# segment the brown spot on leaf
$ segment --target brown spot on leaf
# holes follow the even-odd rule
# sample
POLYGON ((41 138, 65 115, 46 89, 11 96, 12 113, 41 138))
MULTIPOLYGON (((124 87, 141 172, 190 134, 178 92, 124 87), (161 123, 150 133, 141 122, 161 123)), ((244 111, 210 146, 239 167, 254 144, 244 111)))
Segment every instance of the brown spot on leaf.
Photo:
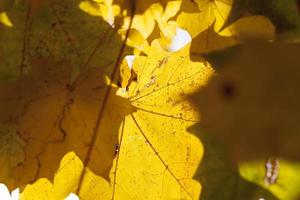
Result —
POLYGON ((224 97, 226 99, 231 99, 236 96, 236 88, 235 84, 230 81, 224 81, 221 85, 221 89, 222 97, 224 97))

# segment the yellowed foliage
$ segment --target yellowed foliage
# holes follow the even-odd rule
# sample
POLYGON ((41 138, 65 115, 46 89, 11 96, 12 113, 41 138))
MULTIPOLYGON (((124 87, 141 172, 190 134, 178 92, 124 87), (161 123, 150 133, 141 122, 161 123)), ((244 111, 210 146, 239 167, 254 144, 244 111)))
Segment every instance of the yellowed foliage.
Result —
MULTIPOLYGON (((144 43, 149 43, 154 37, 158 37, 161 33, 165 37, 171 37, 175 34, 176 24, 174 20, 169 20, 176 15, 180 8, 181 1, 164 1, 160 2, 154 1, 150 1, 145 4, 145 2, 136 1, 135 6, 135 13, 131 28, 133 31, 137 32, 141 35, 139 40, 135 38, 134 35, 130 34, 129 39, 134 47, 138 48, 143 50, 144 43), (156 26, 159 31, 155 30, 156 26), (153 34, 152 38, 149 37, 153 34), (141 41, 143 37, 143 43, 141 41)), ((123 27, 128 28, 130 19, 131 18, 124 16, 123 27)))
POLYGON ((0 50, 1 60, 1 70, 8 70, 16 72, 13 79, 0 85, 1 92, 0 97, 0 125, 11 130, 8 138, 18 138, 18 140, 5 140, 6 149, 4 150, 1 163, 7 163, 2 167, 7 174, 0 177, 0 182, 6 182, 10 188, 23 187, 41 177, 52 179, 62 157, 70 151, 74 151, 77 155, 94 173, 108 179, 113 160, 114 146, 117 142, 118 128, 124 116, 134 110, 128 102, 115 94, 116 88, 109 89, 105 80, 106 76, 118 77, 117 72, 113 73, 121 50, 122 42, 105 22, 101 22, 99 18, 93 19, 78 8, 80 1, 60 1, 50 6, 44 6, 25 17, 28 10, 28 4, 22 2, 7 13, 14 21, 15 26, 11 28, 1 27, 1 46, 0 50), (16 161, 6 162, 6 156, 11 150, 6 148, 15 146, 16 161), (103 113, 103 121, 98 130, 102 135, 93 139, 98 125, 96 121, 99 113, 103 113), (105 98, 107 103, 104 110, 100 107, 105 98), (23 26, 27 23, 31 24, 25 32, 23 26), (82 37, 88 36, 89 40, 83 41, 82 37), (94 157, 98 159, 88 159, 87 155, 94 157), (105 125, 110 128, 101 128, 105 125))
POLYGON ((202 142, 194 135, 188 132, 188 128, 198 123, 206 113, 199 117, 199 110, 186 98, 205 85, 214 72, 208 62, 191 62, 190 53, 201 54, 238 44, 254 36, 259 39, 270 40, 275 39, 275 29, 270 20, 262 16, 253 16, 242 18, 223 28, 232 8, 233 0, 159 1, 119 1, 105 0, 41 1, 33 0, 25 1, 21 0, 10 9, 0 14, 0 68, 1 72, 0 99, 0 166, 0 180, 11 188, 20 187, 22 191, 21 199, 51 200, 64 199, 70 193, 77 193, 81 200, 98 199, 198 199, 203 187, 195 175, 205 151, 202 142), (167 52, 158 41, 169 41, 176 33, 178 27, 188 30, 194 39, 192 43, 175 52, 167 52), (121 61, 124 56, 130 54, 126 44, 134 48, 133 66, 126 60, 121 61))
POLYGON ((115 182, 115 194, 116 199, 125 199, 126 193, 133 198, 142 195, 146 198, 155 199, 194 199, 198 198, 200 191, 200 186, 198 182, 192 179, 198 164, 199 164, 203 153, 202 145, 196 137, 188 133, 186 129, 198 120, 197 112, 184 97, 191 93, 205 83, 212 72, 211 68, 200 63, 191 62, 189 58, 189 46, 179 52, 171 53, 164 51, 156 40, 152 44, 151 48, 147 56, 138 56, 135 60, 133 66, 133 70, 137 75, 137 81, 132 81, 126 92, 130 102, 138 110, 125 118, 121 131, 119 141, 120 146, 118 157, 116 161, 115 182), (133 180, 139 180, 138 183, 131 180, 133 180))
POLYGON ((183 28, 187 29, 191 33, 192 37, 195 37, 205 30, 209 28, 213 24, 213 28, 215 32, 219 32, 225 23, 227 19, 232 8, 233 0, 197 0, 195 1, 188 1, 185 3, 184 10, 177 18, 177 23, 183 28))
MULTIPOLYGON (((124 37, 130 23, 131 12, 135 12, 127 44, 135 48, 135 54, 139 54, 147 49, 152 40, 156 38, 161 37, 168 42, 176 33, 176 28, 181 28, 187 30, 197 44, 192 47, 192 53, 204 53, 224 48, 230 46, 236 45, 250 39, 271 40, 275 38, 275 27, 269 19, 263 16, 249 16, 241 18, 231 24, 227 22, 234 0, 214 0, 182 1, 178 0, 174 1, 168 1, 162 0, 160 1, 148 1, 144 2, 118 1, 113 2, 109 1, 101 4, 105 5, 109 4, 112 7, 118 7, 119 12, 115 12, 115 18, 121 18, 118 22, 120 27, 119 33, 124 37)), ((93 14, 95 9, 91 2, 87 2, 90 6, 84 10, 93 14)), ((107 18, 107 14, 103 14, 100 7, 97 12, 100 17, 107 18)))
POLYGON ((237 39, 242 40, 274 40, 275 38, 275 31, 276 31, 275 27, 272 23, 267 17, 261 15, 258 15, 254 16, 244 17, 239 19, 235 22, 228 26, 218 33, 221 36, 233 36, 237 39))
POLYGON ((13 25, 11 21, 7 15, 6 12, 0 12, 0 23, 1 23, 9 27, 13 27, 13 25))
MULTIPOLYGON (((34 200, 55 200, 64 199, 71 193, 76 193, 81 174, 83 170, 83 164, 78 157, 74 152, 68 152, 63 158, 60 163, 60 165, 55 174, 54 178, 53 183, 45 178, 38 179, 34 184, 30 184, 26 186, 20 197, 21 200, 25 200, 29 199, 34 200)), ((85 180, 82 185, 79 196, 80 196, 82 200, 86 200, 98 198, 105 199, 109 199, 110 191, 109 187, 109 183, 104 179, 94 174, 94 173, 87 169, 85 172, 85 180)))
POLYGON ((26 143, 22 139, 15 130, 1 127, 0 132, 0 141, 1 145, 0 152, 1 152, 0 159, 0 163, 1 167, 0 174, 2 181, 6 182, 7 185, 11 185, 15 183, 14 182, 11 178, 13 175, 12 169, 16 167, 21 163, 24 161, 25 153, 23 149, 26 143))
POLYGON ((207 29, 199 34, 198 36, 193 39, 191 48, 191 52, 194 54, 208 53, 211 52, 240 44, 246 41, 260 40, 264 41, 268 40, 270 41, 275 39, 275 26, 271 23, 269 19, 263 16, 251 16, 247 17, 241 18, 218 33, 214 30, 212 26, 207 29))
POLYGON ((120 13, 120 9, 118 6, 114 5, 112 0, 108 0, 102 1, 103 0, 98 1, 96 0, 94 1, 84 1, 80 2, 79 7, 84 11, 94 16, 102 16, 104 20, 112 26, 114 25, 115 16, 119 15, 120 13))
MULTIPOLYGON (((156 40, 151 47, 152 53, 146 56, 137 57, 134 63, 133 69, 137 75, 137 82, 132 81, 127 90, 121 89, 116 94, 128 97, 129 102, 137 111, 126 116, 119 129, 118 142, 111 146, 118 149, 114 154, 104 153, 109 157, 114 159, 110 174, 111 189, 105 189, 105 193, 109 191, 109 198, 102 199, 120 199, 137 198, 142 195, 146 198, 155 199, 168 199, 172 198, 179 199, 198 199, 200 192, 200 183, 192 179, 202 157, 203 151, 200 141, 185 130, 198 120, 197 113, 185 99, 186 95, 191 93, 204 84, 211 73, 212 69, 200 63, 191 62, 188 55, 189 51, 188 47, 179 52, 171 54, 162 49, 156 40), (149 62, 146 66, 144 62, 149 62), (173 156, 176 151, 176 157, 173 156)), ((70 189, 66 187, 65 192, 58 192, 58 195, 65 195, 69 192, 73 192, 78 185, 78 177, 73 174, 78 172, 82 164, 74 161, 74 165, 68 164, 69 169, 62 170, 59 177, 57 172, 54 181, 54 187, 63 187, 58 182, 60 177, 69 176, 68 173, 72 173, 77 179, 72 179, 70 189)), ((43 179, 32 185, 25 188, 24 195, 30 195, 33 190, 39 191, 49 185, 47 181, 43 179)), ((103 122, 100 126, 101 131, 110 130, 117 121, 112 119, 112 113, 103 116, 103 122)), ((97 143, 95 154, 93 158, 99 160, 98 167, 106 163, 105 158, 100 161, 98 152, 103 152, 105 145, 97 143)), ((79 195, 82 199, 86 199, 84 185, 89 184, 90 176, 85 174, 80 188, 79 195)), ((127 109, 124 103, 119 102, 114 109, 121 111, 127 109)), ((107 188, 108 182, 98 180, 99 188, 107 188)), ((53 144, 50 149, 59 152, 58 144, 53 144)), ((66 163, 71 155, 66 155, 61 164, 66 163)), ((50 151, 45 158, 49 159, 54 152, 50 151)), ((80 126, 73 127, 81 132, 80 126)), ((56 189, 48 189, 55 193, 56 189)), ((72 118, 79 114, 73 113, 72 118)), ((75 144, 74 140, 69 143, 75 144)), ((63 142, 64 148, 67 143, 63 142)), ((77 141, 76 150, 79 145, 77 141)))
MULTIPOLYGON (((115 87, 118 76, 116 69, 122 45, 121 40, 116 38, 114 42, 107 35, 110 29, 107 23, 98 25, 80 10, 80 1, 71 4, 67 11, 62 6, 66 2, 59 2, 49 7, 42 4, 35 4, 37 10, 26 18, 22 18, 26 12, 26 4, 8 13, 15 21, 16 29, 4 29, 2 41, 13 47, 1 50, 7 57, 9 67, 16 67, 16 59, 21 58, 22 64, 16 81, 1 84, 1 113, 0 117, 1 125, 13 130, 6 134, 14 139, 5 140, 5 145, 11 146, 4 151, 16 154, 15 159, 8 162, 2 160, 5 171, 1 173, 1 182, 5 182, 11 188, 19 187, 24 190, 23 197, 61 199, 71 192, 77 192, 81 199, 88 199, 85 189, 92 179, 108 194, 108 198, 125 199, 129 196, 138 197, 142 195, 150 199, 161 198, 166 199, 173 198, 196 199, 200 193, 200 185, 193 177, 202 157, 203 151, 200 141, 185 130, 197 120, 197 114, 185 97, 204 84, 212 72, 211 68, 201 63, 191 62, 189 58, 189 46, 175 53, 165 52, 156 40, 147 51, 147 55, 137 57, 129 74, 136 75, 138 79, 129 79, 123 90, 115 87), (93 47, 80 39, 86 29, 91 35, 89 42, 95 42, 93 47), (27 19, 32 24, 28 32, 20 32, 21 26, 27 19), (14 51, 22 46, 24 37, 29 48, 22 52, 14 51), (82 32, 67 32, 83 22, 82 32), (11 44, 5 38, 22 34, 11 44), (104 38, 98 38, 100 29, 104 38), (72 163, 61 169, 68 161, 72 163), (44 51, 44 44, 48 47, 48 51, 44 51), (90 178, 92 172, 96 177, 90 178)), ((7 155, 0 158, 7 159, 7 155)))

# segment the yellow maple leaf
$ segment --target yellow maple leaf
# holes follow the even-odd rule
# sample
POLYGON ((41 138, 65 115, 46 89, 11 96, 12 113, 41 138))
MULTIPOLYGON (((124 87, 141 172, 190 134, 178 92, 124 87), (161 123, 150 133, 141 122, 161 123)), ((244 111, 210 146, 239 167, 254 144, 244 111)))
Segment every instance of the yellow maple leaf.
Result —
MULTIPOLYGON (((140 4, 138 0, 135 5, 136 9, 135 8, 135 13, 134 19, 132 23, 131 29, 138 31, 144 39, 144 42, 150 43, 153 39, 153 38, 157 38, 161 33, 165 37, 171 38, 175 34, 176 30, 175 31, 177 24, 173 21, 169 19, 173 17, 178 13, 180 7, 181 1, 169 1, 163 2, 150 1, 148 2, 149 6, 145 8, 144 2, 140 4), (155 26, 157 26, 159 31, 156 31, 155 26)), ((129 37, 129 41, 132 41, 133 45, 137 45, 142 49, 143 49, 140 41, 130 35, 129 37)), ((126 17, 125 16, 123 24, 124 27, 128 27, 130 18, 126 17)))
POLYGON ((160 47, 159 43, 156 39, 152 44, 148 56, 138 56, 134 59, 133 70, 137 76, 137 81, 132 81, 126 92, 130 102, 138 110, 125 118, 120 131, 119 140, 118 154, 115 165, 113 184, 116 199, 137 198, 142 194, 144 198, 157 199, 197 199, 200 191, 200 186, 198 182, 192 178, 202 157, 203 151, 200 141, 194 136, 189 133, 186 129, 198 120, 197 112, 185 98, 189 94, 194 91, 205 83, 212 72, 212 69, 202 63, 191 62, 189 58, 189 45, 177 53, 171 53, 167 52, 160 47))
POLYGON ((193 38, 191 50, 192 54, 200 54, 222 49, 242 43, 248 40, 274 40, 275 36, 275 28, 271 21, 267 17, 260 15, 242 17, 229 24, 228 19, 234 1, 230 0, 222 1, 215 0, 213 1, 187 1, 182 4, 181 12, 177 18, 178 27, 179 26, 187 30, 193 38))
MULTIPOLYGON (((56 155, 73 149, 80 154, 82 142, 86 136, 82 133, 88 131, 89 121, 96 117, 91 110, 97 108, 89 98, 97 97, 90 92, 89 85, 96 86, 90 82, 98 81, 99 75, 94 77, 98 69, 93 70, 82 75, 83 79, 77 82, 79 87, 75 88, 73 100, 62 105, 66 109, 61 116, 57 111, 52 115, 63 117, 62 121, 57 123, 59 131, 65 132, 65 137, 61 140, 50 142, 49 134, 43 135, 48 137, 44 139, 48 143, 39 156, 40 177, 45 176, 49 179, 39 179, 36 183, 26 186, 21 198, 46 199, 61 199, 80 188, 78 195, 83 199, 90 199, 91 195, 99 194, 98 190, 86 192, 92 189, 89 184, 99 184, 98 188, 110 197, 100 196, 104 199, 114 198, 119 199, 126 199, 130 197, 148 196, 150 198, 176 198, 193 199, 198 198, 200 191, 200 186, 198 182, 192 179, 201 159, 203 152, 200 141, 194 136, 187 132, 186 128, 193 124, 198 120, 197 112, 184 97, 203 85, 212 72, 211 68, 200 63, 194 63, 189 60, 189 46, 175 53, 165 52, 156 40, 152 45, 151 50, 147 56, 139 56, 134 60, 133 69, 137 75, 137 82, 131 82, 126 93, 131 103, 138 111, 127 116, 120 127, 118 141, 114 144, 102 137, 97 137, 91 158, 97 158, 101 161, 96 163, 97 169, 90 165, 97 174, 104 175, 99 172, 99 167, 110 163, 105 158, 114 158, 114 163, 110 173, 111 188, 107 188, 108 184, 103 178, 95 177, 87 168, 81 182, 80 175, 83 167, 78 157, 71 153, 65 154, 52 184, 48 175, 54 168, 51 163, 61 156, 56 155), (103 151, 106 147, 102 140, 115 150, 115 154, 103 151), (99 151, 104 153, 106 157, 101 157, 99 151), (87 126, 82 130, 81 125, 87 126), (173 156, 176 151, 176 157, 173 156)), ((45 100, 39 99, 27 107, 27 113, 21 118, 27 130, 35 131, 48 126, 52 133, 56 133, 50 115, 46 121, 43 117, 40 122, 35 116, 43 111, 38 106, 47 105, 47 109, 56 110, 55 105, 61 105, 56 99, 63 99, 60 95, 66 96, 65 92, 62 87, 61 92, 49 99, 45 100), (31 121, 33 117, 35 124, 31 130, 31 121)), ((118 124, 117 119, 113 117, 112 113, 117 111, 116 106, 120 106, 118 110, 122 113, 127 109, 122 101, 115 102, 114 97, 110 97, 109 101, 114 105, 114 111, 107 107, 100 126, 102 131, 112 133, 117 132, 118 124), (116 124, 112 128, 111 123, 116 124)), ((36 71, 37 76, 44 73, 40 71, 36 71)), ((28 170, 28 166, 24 166, 24 161, 21 166, 28 170)), ((33 154, 32 148, 26 152, 33 154)), ((37 135, 30 134, 37 140, 37 135)), ((99 102, 99 98, 95 98, 95 102, 99 102)), ((40 139, 40 146, 44 141, 40 139)), ((121 114, 115 113, 119 116, 125 116, 121 114)))
POLYGON ((0 36, 0 72, 1 76, 0 95, 0 144, 0 182, 4 182, 11 188, 20 187, 22 191, 21 199, 64 199, 71 193, 76 193, 82 199, 141 199, 198 199, 201 193, 202 186, 195 174, 202 159, 204 150, 202 142, 186 129, 200 121, 198 109, 188 101, 187 97, 203 86, 214 72, 208 62, 191 62, 190 57, 190 46, 191 38, 185 28, 191 32, 195 42, 204 42, 192 49, 193 54, 207 52, 239 43, 244 39, 254 35, 265 40, 274 38, 274 26, 267 18, 260 16, 242 18, 227 27, 223 27, 232 7, 232 0, 200 0, 187 3, 180 1, 121 1, 101 0, 87 1, 73 0, 53 1, 21 0, 10 9, 1 13, 0 36), (187 35, 187 42, 175 47, 169 44, 177 39, 180 32, 187 35), (135 53, 140 55, 127 56, 119 68, 123 56, 129 54, 125 44, 136 47, 135 53), (197 11, 191 14, 179 11, 197 11), (253 34, 259 26, 261 32, 253 34), (200 18, 206 19, 193 25, 200 18))
POLYGON ((110 17, 110 24, 115 21, 115 25, 119 28, 119 32, 124 38, 126 34, 126 30, 130 27, 130 33, 127 42, 130 46, 132 46, 141 51, 150 42, 161 34, 166 37, 170 37, 175 34, 176 22, 170 19, 176 15, 180 8, 181 0, 171 1, 164 1, 166 0, 158 1, 153 0, 147 1, 117 1, 113 2, 109 0, 110 1, 86 1, 81 3, 81 8, 87 12, 97 16, 102 16, 107 22, 110 17), (135 15, 133 20, 131 23, 131 15, 135 15), (112 20, 117 18, 118 20, 112 20), (154 28, 156 27, 159 31, 154 28))
POLYGON ((242 40, 274 40, 275 38, 275 27, 272 23, 267 17, 261 15, 257 15, 255 16, 250 16, 241 18, 236 21, 223 29, 223 30, 218 33, 221 36, 233 36, 237 39, 242 40))
MULTIPOLYGON (((156 40, 149 49, 146 56, 137 57, 132 68, 138 79, 128 81, 127 90, 117 90, 114 86, 118 76, 117 67, 125 46, 106 22, 102 23, 81 11, 79 1, 70 2, 66 1, 56 1, 49 4, 35 4, 34 12, 27 12, 31 5, 23 2, 7 13, 15 23, 14 29, 1 29, 1 43, 1 53, 5 58, 1 63, 1 68, 7 66, 18 72, 15 78, 0 85, 1 114, 0 119, 1 125, 11 129, 8 134, 15 139, 3 141, 5 145, 16 146, 16 160, 8 163, 2 160, 7 170, 1 178, 11 188, 19 187, 24 190, 23 195, 25 199, 30 195, 43 198, 42 190, 53 199, 65 198, 70 192, 77 192, 82 199, 86 198, 85 185, 90 184, 89 171, 102 178, 95 181, 105 188, 110 180, 112 188, 106 189, 110 197, 125 199, 128 194, 137 197, 141 195, 151 197, 197 199, 200 192, 200 184, 192 178, 200 162, 203 151, 199 140, 185 129, 198 120, 197 112, 184 97, 205 83, 213 69, 203 64, 191 62, 189 58, 189 46, 174 53, 164 51, 156 40), (63 170, 62 166, 72 160, 69 151, 76 153, 76 161, 63 170), (81 40, 82 35, 89 36, 88 44, 81 40), (79 32, 73 27, 82 25, 79 32), (177 157, 171 156, 177 150, 177 157), (133 183, 141 181, 140 186, 133 183), (60 161, 61 165, 55 175, 60 161), (7 40, 11 36, 14 40, 7 40), (143 60, 149 64, 144 65, 143 60), (149 119, 153 124, 148 124, 149 119), (29 186, 33 181, 38 181, 29 186)), ((8 159, 3 155, 0 159, 8 159)))
MULTIPOLYGON (((35 183, 27 185, 23 191, 20 196, 20 200, 25 200, 29 199, 34 200, 62 200, 66 198, 70 193, 75 193, 78 187, 78 183, 82 172, 84 167, 82 162, 74 152, 69 152, 61 159, 60 165, 55 174, 54 178, 53 183, 45 178, 38 179, 35 183)), ((94 174, 94 173, 87 169, 85 172, 85 181, 81 187, 80 200, 86 200, 98 198, 105 199, 109 199, 110 192, 110 188, 109 184, 105 179, 98 176, 94 174)))
POLYGON ((207 29, 199 34, 198 36, 193 39, 191 49, 192 54, 201 54, 223 49, 240 44, 247 41, 256 40, 271 41, 275 39, 275 28, 269 19, 263 16, 250 16, 241 18, 235 22, 224 28, 222 31, 218 32, 215 31, 212 26, 207 29))
MULTIPOLYGON (((137 82, 133 81, 128 87, 127 91, 120 89, 119 95, 126 96, 137 111, 126 116, 119 129, 118 142, 111 146, 115 149, 115 153, 110 155, 114 160, 110 173, 111 187, 107 189, 107 182, 98 183, 100 188, 106 188, 105 192, 109 193, 109 198, 103 197, 103 199, 120 199, 137 198, 142 194, 145 198, 156 199, 182 198, 187 199, 198 199, 200 192, 200 183, 192 179, 202 157, 203 151, 200 141, 185 129, 190 126, 198 120, 197 112, 184 97, 204 85, 212 71, 211 67, 201 64, 189 61, 189 46, 176 53, 170 53, 163 50, 156 40, 152 45, 149 55, 136 57, 133 64, 133 69, 137 75, 137 82), (146 67, 144 62, 150 62, 146 67), (173 156, 176 151, 176 157, 173 156)), ((84 184, 89 184, 90 178, 87 174, 79 185, 78 175, 76 180, 71 181, 72 189, 68 189, 58 193, 64 196, 73 191, 81 184, 78 194, 81 199, 88 199, 84 191, 84 184)), ((43 179, 25 189, 24 194, 35 194, 34 190, 39 190, 45 187, 43 179)), ((111 115, 103 115, 103 129, 108 129, 113 126, 106 120, 112 120, 111 115)), ((61 177, 67 176, 68 173, 79 173, 71 167, 63 172, 61 177)), ((99 152, 104 146, 98 142, 95 147, 99 152)), ((60 187, 64 184, 56 184, 57 175, 54 180, 54 186, 60 187)), ((126 109, 121 101, 119 110, 126 109)), ((58 151, 57 143, 51 147, 58 151)), ((102 165, 107 161, 101 159, 102 165)), ((55 189, 48 189, 54 193, 55 189)), ((86 174, 90 169, 85 170, 86 174)), ((49 154, 46 158, 51 158, 49 154)))
POLYGON ((116 16, 120 14, 120 7, 116 5, 114 5, 112 0, 103 0, 105 1, 99 0, 95 0, 93 1, 84 1, 80 2, 79 7, 84 11, 94 16, 99 16, 103 17, 104 20, 112 26, 114 26, 115 16, 116 16))
MULTIPOLYGON (((114 145, 117 140, 118 129, 125 113, 132 111, 130 105, 126 106, 126 100, 115 95, 115 89, 110 89, 105 80, 106 76, 118 77, 116 68, 119 58, 125 47, 123 42, 107 23, 84 13, 79 8, 80 1, 55 1, 35 9, 34 13, 29 11, 31 4, 21 1, 7 12, 16 26, 12 28, 1 27, 1 45, 0 50, 1 56, 0 67, 2 74, 1 81, 7 78, 10 82, 5 82, 0 85, 1 92, 0 97, 0 123, 2 127, 9 129, 10 138, 18 138, 19 142, 12 140, 2 141, 8 146, 16 146, 16 161, 6 162, 6 156, 1 156, 1 163, 6 163, 3 167, 7 174, 0 177, 0 181, 6 182, 10 188, 18 187, 22 188, 27 184, 39 178, 44 177, 52 180, 53 175, 56 170, 61 159, 67 152, 74 151, 93 172, 108 178, 113 159, 114 145), (109 95, 109 105, 105 106, 104 116, 110 116, 102 123, 111 128, 100 128, 102 133, 95 142, 94 137, 97 125, 97 117, 101 109, 101 104, 109 95), (88 151, 93 142, 102 149, 93 148, 93 151, 88 151), (90 162, 86 154, 98 157, 90 162), (87 36, 89 40, 81 40, 87 36), (120 105, 123 109, 117 109, 120 105)), ((10 152, 10 148, 2 152, 10 152)))
POLYGON ((214 31, 219 32, 225 23, 230 13, 233 4, 233 0, 197 0, 193 1, 188 1, 184 2, 183 12, 177 17, 177 22, 179 26, 189 31, 193 38, 195 37, 213 24, 214 24, 214 31))

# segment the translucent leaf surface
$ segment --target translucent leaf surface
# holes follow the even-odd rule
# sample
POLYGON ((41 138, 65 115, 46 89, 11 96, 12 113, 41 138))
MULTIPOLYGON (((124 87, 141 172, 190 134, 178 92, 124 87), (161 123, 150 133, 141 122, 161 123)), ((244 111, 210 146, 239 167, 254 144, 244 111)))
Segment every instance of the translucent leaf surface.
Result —
POLYGON ((115 89, 110 89, 104 77, 118 77, 116 68, 120 55, 124 49, 123 43, 114 29, 101 19, 90 16, 79 9, 79 1, 55 1, 39 4, 30 4, 20 1, 15 7, 7 12, 14 26, 10 28, 1 26, 1 55, 0 68, 4 79, 11 81, 1 84, 0 89, 1 112, 0 119, 1 125, 9 130, 3 130, 10 133, 10 137, 19 138, 18 143, 7 140, 9 146, 13 145, 17 148, 21 147, 22 151, 16 150, 16 160, 6 167, 8 176, 1 176, 1 181, 8 182, 10 187, 22 187, 36 180, 41 177, 45 177, 51 180, 63 156, 70 151, 74 151, 82 161, 96 173, 108 179, 113 160, 114 145, 118 138, 117 134, 119 126, 125 114, 130 112, 130 105, 126 106, 126 100, 115 95, 115 89), (103 119, 101 126, 97 120, 100 112, 103 119), (109 102, 103 110, 102 102, 109 102), (96 140, 97 131, 102 132, 96 140), (89 159, 93 156, 98 159, 89 159), (110 128, 100 127, 105 125, 110 128), (122 109, 116 109, 122 105, 122 109))

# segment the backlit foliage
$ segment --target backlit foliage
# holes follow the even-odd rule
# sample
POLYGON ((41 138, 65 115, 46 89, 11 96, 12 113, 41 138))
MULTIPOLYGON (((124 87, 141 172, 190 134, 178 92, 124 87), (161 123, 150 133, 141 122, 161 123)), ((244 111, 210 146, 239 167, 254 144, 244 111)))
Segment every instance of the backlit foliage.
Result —
MULTIPOLYGON (((275 92, 266 97, 261 95, 269 92, 254 90, 266 81, 281 76, 287 99, 278 99, 279 104, 288 105, 295 91, 299 90, 297 72, 292 66, 299 65, 295 54, 299 47, 289 47, 285 50, 275 51, 277 41, 298 42, 298 13, 296 1, 288 1, 286 10, 281 9, 282 1, 278 0, 273 3, 260 3, 254 0, 249 0, 244 4, 237 0, 54 0, 46 1, 30 0, 0 0, 0 182, 6 184, 10 191, 20 187, 20 199, 46 200, 62 200, 73 193, 83 200, 98 199, 104 200, 151 199, 207 199, 211 200, 254 199, 295 199, 300 195, 296 188, 298 181, 291 181, 291 174, 297 174, 299 146, 287 139, 275 138, 276 154, 296 162, 284 161, 277 181, 289 191, 273 185, 267 186, 263 184, 263 171, 256 166, 265 166, 262 162, 254 159, 267 159, 273 132, 267 132, 262 113, 248 113, 249 124, 245 124, 243 109, 250 104, 256 108, 260 100, 275 98, 275 92), (237 77, 234 86, 225 84, 222 91, 215 91, 215 87, 228 72, 219 69, 229 58, 235 67, 243 62, 256 66, 245 72, 242 67, 232 73, 237 77), (257 47, 261 52, 268 51, 268 68, 256 57, 233 57, 238 52, 245 52, 236 47, 250 41, 264 43, 257 47), (220 94, 231 96, 241 94, 233 89, 238 86, 249 95, 234 104, 226 105, 226 112, 220 107, 228 101, 218 99, 220 94), (240 156, 256 160, 238 165, 233 163, 240 160, 240 156), (239 152, 243 138, 247 138, 244 152, 239 152), (256 134, 258 142, 249 140, 251 133, 256 134), (250 152, 246 144, 260 147, 250 152), (251 98, 261 97, 256 104, 251 104, 251 98), (261 121, 262 126, 255 126, 254 118, 261 121), (242 121, 232 122, 232 114, 242 121), (285 56, 279 62, 271 57, 285 56), (292 18, 296 22, 288 27, 281 24, 290 24, 292 18), (180 37, 185 38, 179 44, 175 44, 180 37), (276 143, 283 140, 282 146, 276 143)), ((289 138, 299 139, 294 135, 296 114, 286 117, 293 112, 291 107, 282 116, 270 119, 273 123, 290 122, 293 128, 280 127, 280 131, 291 130, 289 138)), ((280 112, 271 106, 269 110, 259 109, 273 116, 280 112)), ((253 55, 246 51, 245 55, 253 55)))

